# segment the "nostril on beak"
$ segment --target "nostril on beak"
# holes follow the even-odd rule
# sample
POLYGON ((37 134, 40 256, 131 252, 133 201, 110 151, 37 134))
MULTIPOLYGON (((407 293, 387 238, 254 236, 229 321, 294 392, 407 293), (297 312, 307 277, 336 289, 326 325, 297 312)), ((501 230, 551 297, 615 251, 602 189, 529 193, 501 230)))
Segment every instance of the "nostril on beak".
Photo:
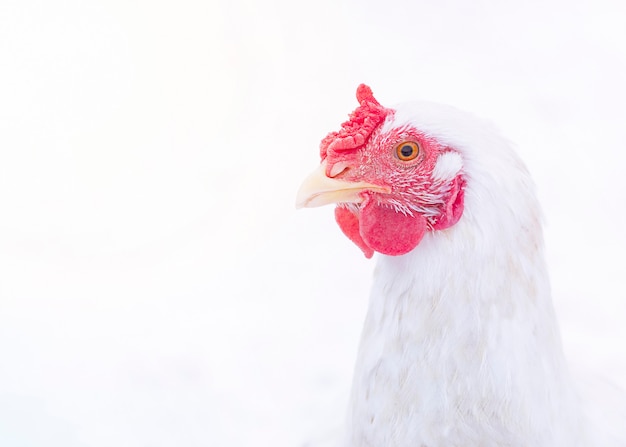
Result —
POLYGON ((337 177, 338 176, 348 170, 349 170, 349 165, 345 162, 338 162, 334 164, 333 164, 331 168, 327 173, 328 177, 333 178, 337 177))

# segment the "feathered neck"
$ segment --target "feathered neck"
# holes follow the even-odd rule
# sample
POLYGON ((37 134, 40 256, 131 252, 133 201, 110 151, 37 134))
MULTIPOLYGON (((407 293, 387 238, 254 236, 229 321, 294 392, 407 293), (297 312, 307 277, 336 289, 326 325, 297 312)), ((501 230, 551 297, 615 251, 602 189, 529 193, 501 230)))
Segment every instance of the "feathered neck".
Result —
POLYGON ((467 159, 466 209, 459 223, 447 230, 428 234, 416 249, 402 257, 379 256, 355 371, 346 446, 409 446, 448 447, 530 446, 545 447, 585 445, 580 416, 563 356, 544 259, 540 212, 527 171, 507 146, 500 158, 489 162, 498 165, 504 156, 506 171, 491 171, 489 167, 473 165, 471 153, 467 159))

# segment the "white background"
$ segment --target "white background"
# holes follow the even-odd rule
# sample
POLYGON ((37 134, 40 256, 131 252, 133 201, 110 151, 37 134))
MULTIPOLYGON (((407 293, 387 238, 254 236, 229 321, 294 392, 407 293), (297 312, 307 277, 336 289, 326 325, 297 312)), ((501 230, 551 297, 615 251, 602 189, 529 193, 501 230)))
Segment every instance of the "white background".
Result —
POLYGON ((0 0, 0 446, 295 446, 332 439, 340 428, 373 264, 337 230, 331 207, 296 212, 293 205, 299 182, 318 162, 318 142, 331 130, 335 130, 357 104, 354 95, 357 84, 367 82, 383 105, 419 98, 449 103, 491 119, 517 144, 537 182, 547 221, 546 237, 555 298, 568 354, 626 387, 625 154, 626 11, 620 0, 478 1, 222 1, 64 1, 0 0))

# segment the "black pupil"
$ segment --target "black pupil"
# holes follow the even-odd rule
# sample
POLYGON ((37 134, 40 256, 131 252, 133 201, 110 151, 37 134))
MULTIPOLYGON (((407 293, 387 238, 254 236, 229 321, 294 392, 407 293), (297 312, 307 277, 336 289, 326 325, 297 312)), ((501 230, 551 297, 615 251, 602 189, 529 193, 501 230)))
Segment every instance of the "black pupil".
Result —
POLYGON ((401 147, 400 151, 403 157, 409 157, 412 155, 413 155, 414 150, 412 146, 408 145, 405 145, 401 147))

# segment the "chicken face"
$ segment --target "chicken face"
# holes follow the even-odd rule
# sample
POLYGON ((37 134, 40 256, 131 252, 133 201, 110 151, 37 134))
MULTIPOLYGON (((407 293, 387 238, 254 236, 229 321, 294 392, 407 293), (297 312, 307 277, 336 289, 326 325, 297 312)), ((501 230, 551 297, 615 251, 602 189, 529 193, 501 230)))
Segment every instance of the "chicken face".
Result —
POLYGON ((382 107, 374 98, 369 87, 362 85, 356 90, 360 106, 352 113, 339 132, 331 132, 320 145, 321 166, 305 180, 298 194, 298 206, 312 207, 336 202, 335 217, 341 229, 369 258, 375 251, 388 255, 402 255, 416 247, 426 232, 448 228, 459 220, 463 211, 463 195, 465 182, 462 173, 462 159, 459 153, 420 131, 417 123, 397 122, 395 110, 382 107))

